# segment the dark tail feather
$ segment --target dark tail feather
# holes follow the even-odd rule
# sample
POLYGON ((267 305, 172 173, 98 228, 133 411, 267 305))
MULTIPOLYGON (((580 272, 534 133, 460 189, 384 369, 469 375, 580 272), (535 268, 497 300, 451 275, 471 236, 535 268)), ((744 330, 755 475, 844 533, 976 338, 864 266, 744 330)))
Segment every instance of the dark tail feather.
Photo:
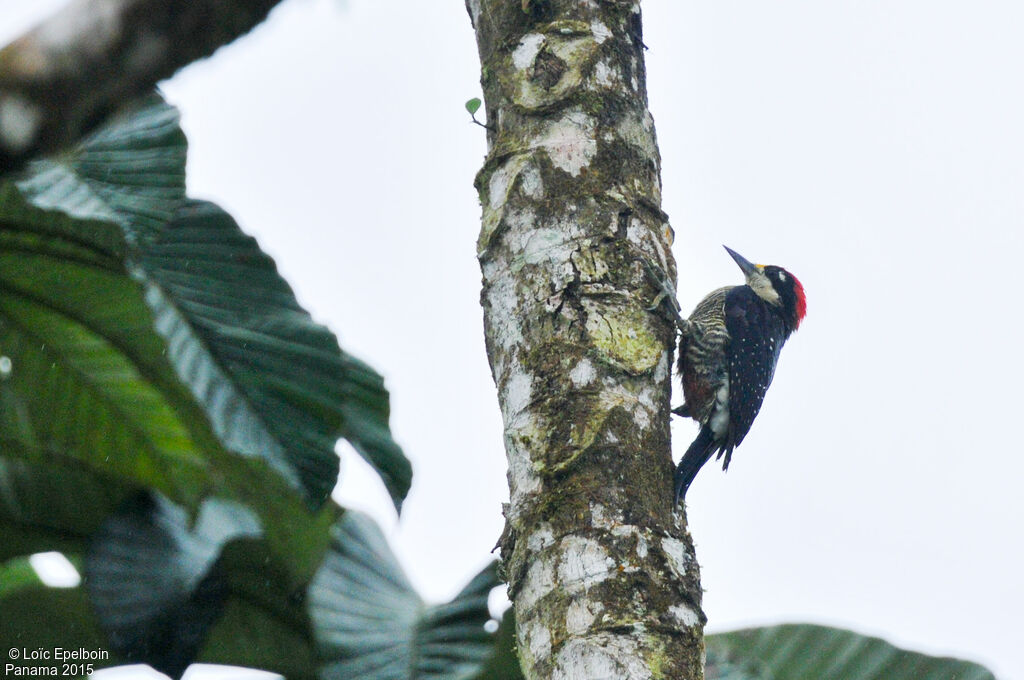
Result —
POLYGON ((684 497, 691 483, 701 468, 711 457, 717 446, 713 433, 709 427, 703 426, 701 430, 680 461, 675 472, 675 503, 673 507, 677 506, 684 497))

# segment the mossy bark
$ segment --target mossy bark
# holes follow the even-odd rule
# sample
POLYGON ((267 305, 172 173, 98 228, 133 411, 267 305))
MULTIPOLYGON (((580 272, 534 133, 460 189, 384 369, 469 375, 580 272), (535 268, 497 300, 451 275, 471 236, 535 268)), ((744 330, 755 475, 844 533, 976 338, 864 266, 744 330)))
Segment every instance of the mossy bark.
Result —
POLYGON ((488 155, 476 182, 483 210, 478 252, 483 274, 482 298, 488 354, 503 414, 511 496, 500 549, 517 620, 520 658, 527 678, 659 678, 689 680, 702 678, 703 622, 698 568, 683 514, 673 514, 669 419, 673 328, 666 315, 646 309, 657 294, 645 276, 644 259, 674 275, 670 227, 660 207, 660 160, 647 103, 639 2, 604 0, 466 0, 479 45, 487 117, 488 155))

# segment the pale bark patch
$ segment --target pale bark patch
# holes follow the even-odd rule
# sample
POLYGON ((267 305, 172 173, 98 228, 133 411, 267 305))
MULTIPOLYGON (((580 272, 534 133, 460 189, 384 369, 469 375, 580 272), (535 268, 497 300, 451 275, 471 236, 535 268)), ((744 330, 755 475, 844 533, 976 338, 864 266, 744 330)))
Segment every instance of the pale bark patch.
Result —
POLYGON ((653 403, 649 406, 643 404, 636 393, 627 387, 620 384, 611 383, 606 385, 600 396, 600 405, 602 409, 610 410, 616 407, 620 407, 632 414, 637 425, 643 430, 649 426, 651 417, 655 410, 653 403))
POLYGON ((584 633, 589 629, 596 619, 597 615, 601 613, 604 608, 602 603, 583 597, 573 601, 568 605, 566 613, 566 629, 569 634, 576 635, 584 633))
POLYGON ((551 634, 547 627, 541 623, 536 621, 528 624, 528 632, 527 637, 529 641, 531 655, 535 662, 541 662, 547 659, 551 653, 551 634))
POLYGON ((662 538, 662 547, 670 566, 678 577, 682 577, 687 574, 689 561, 687 555, 686 548, 683 542, 677 539, 668 537, 662 538))
POLYGON ((510 198, 510 191, 515 184, 515 180, 523 173, 523 177, 519 186, 529 198, 542 198, 542 187, 539 174, 528 155, 521 154, 511 158, 504 164, 493 172, 488 183, 488 205, 498 218, 501 214, 500 210, 510 198))
POLYGON ((644 657, 635 638, 604 634, 598 634, 583 638, 576 638, 569 640, 556 656, 551 680, 578 680, 584 678, 591 680, 648 680, 653 677, 651 672, 642 661, 644 657))
POLYGON ((700 618, 698 614, 693 608, 686 605, 681 604, 669 607, 669 614, 681 625, 687 627, 692 627, 697 626, 700 622, 700 618))
POLYGON ((586 358, 582 358, 569 373, 569 377, 575 387, 583 387, 591 384, 597 378, 597 372, 592 362, 586 358))
POLYGON ((556 586, 555 575, 555 570, 550 559, 538 556, 530 565, 524 578, 522 589, 517 598, 517 606, 521 607, 523 611, 529 611, 536 605, 537 601, 552 592, 556 586))
POLYGON ((555 544, 555 539, 550 525, 542 525, 537 531, 530 535, 527 542, 527 546, 530 551, 536 553, 555 544))
MULTIPOLYGON (((487 302, 494 318, 492 322, 492 335, 502 349, 507 351, 522 344, 523 336, 519 317, 513 312, 519 308, 520 304, 516 288, 516 281, 511 272, 505 271, 498 272, 496 266, 485 266, 484 274, 489 283, 487 290, 487 302)), ((502 371, 496 368, 495 375, 501 375, 502 371)))
POLYGON ((588 589, 609 578, 615 563, 603 546, 593 539, 577 536, 568 536, 561 542, 562 554, 558 567, 558 575, 561 586, 568 592, 577 592, 588 589))
POLYGON ((522 38, 519 43, 512 56, 514 66, 521 71, 532 65, 537 55, 544 44, 546 38, 543 34, 537 33, 529 33, 522 38))
POLYGON ((592 34, 596 43, 600 45, 613 35, 607 26, 602 21, 594 20, 590 25, 592 34))
POLYGON ((599 503, 591 503, 590 508, 592 525, 598 529, 609 529, 621 525, 623 519, 621 511, 610 509, 604 505, 599 503))
POLYGON ((649 546, 647 541, 643 534, 638 531, 636 549, 637 557, 641 560, 645 560, 649 551, 649 546))
POLYGON ((528 231, 518 230, 509 236, 510 245, 520 252, 524 263, 535 265, 543 263, 560 268, 562 276, 551 283, 557 288, 562 288, 566 282, 572 278, 570 259, 578 246, 571 241, 575 235, 572 228, 567 224, 566 228, 554 227, 543 227, 528 231))
POLYGON ((655 396, 655 388, 650 386, 641 390, 638 396, 638 403, 643 406, 647 413, 652 414, 656 412, 657 407, 654 400, 655 396))
POLYGON ((655 369, 654 376, 654 380, 659 383, 663 381, 668 375, 670 360, 670 355, 668 351, 663 352, 655 369))
POLYGON ((537 425, 540 417, 528 411, 522 411, 507 420, 505 439, 506 449, 509 454, 509 470, 512 513, 521 507, 518 503, 540 491, 542 483, 534 462, 524 455, 532 442, 536 441, 541 428, 537 425), (512 452, 520 454, 520 458, 511 457, 512 452))
POLYGON ((476 26, 479 20, 481 9, 481 4, 480 0, 467 0, 467 4, 470 14, 472 24, 476 26))
POLYGON ((594 80, 599 86, 610 88, 617 86, 618 74, 617 70, 613 68, 605 61, 599 61, 594 68, 594 80))
MULTIPOLYGON (((642 116, 635 114, 624 116, 615 127, 615 131, 620 139, 642 150, 644 155, 651 155, 656 152, 653 135, 653 119, 648 112, 644 111, 642 116)), ((660 186, 651 187, 660 193, 660 186)))
POLYGON ((545 134, 540 139, 538 145, 544 148, 553 165, 575 177, 579 176, 582 169, 588 166, 597 153, 597 143, 595 136, 594 121, 581 111, 574 111, 567 114, 562 118, 552 123, 545 134))
POLYGON ((532 163, 528 163, 524 168, 522 172, 521 187, 524 194, 531 199, 538 200, 544 198, 544 188, 541 174, 536 166, 532 163))
POLYGON ((523 412, 530 403, 532 392, 532 377, 524 372, 513 373, 505 383, 504 390, 504 399, 500 400, 506 424, 523 412))

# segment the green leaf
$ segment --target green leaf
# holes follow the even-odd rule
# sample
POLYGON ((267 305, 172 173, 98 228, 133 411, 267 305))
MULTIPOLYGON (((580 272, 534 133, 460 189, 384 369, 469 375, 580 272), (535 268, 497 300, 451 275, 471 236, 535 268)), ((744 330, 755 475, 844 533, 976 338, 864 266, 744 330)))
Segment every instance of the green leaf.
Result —
POLYGON ((33 162, 26 177, 17 183, 19 190, 36 206, 45 210, 58 210, 76 218, 114 221, 120 225, 131 243, 153 237, 173 217, 185 195, 185 168, 187 142, 180 128, 178 111, 155 94, 119 113, 75 148, 57 157, 33 162))
POLYGON ((0 602, 7 596, 23 588, 43 585, 35 570, 31 565, 28 557, 18 557, 0 565, 0 602))
POLYGON ((494 642, 494 650, 490 657, 477 675, 473 676, 473 680, 525 680, 516 651, 517 646, 514 611, 511 607, 504 612, 494 642))
MULTIPOLYGON (((101 524, 113 509, 122 503, 131 489, 115 478, 92 473, 69 461, 54 461, 50 463, 34 463, 22 460, 0 458, 0 534, 5 539, 0 542, 0 560, 22 555, 53 550, 78 553, 84 552, 86 540, 101 524)), ((3 403, 3 385, 0 383, 0 419, 12 412, 3 403)))
POLYGON ((935 657, 900 649, 878 638, 865 636, 846 630, 808 624, 786 624, 774 626, 741 630, 707 636, 707 680, 951 680, 995 680, 992 673, 978 664, 945 657, 935 657))
MULTIPOLYGON (((108 125, 77 149, 56 159, 36 162, 17 184, 0 184, 0 355, 10 358, 12 370, 0 376, 5 408, 0 418, 0 455, 36 461, 73 460, 98 473, 157 490, 193 509, 202 497, 216 490, 246 501, 259 499, 263 518, 299 519, 275 475, 303 491, 310 506, 320 506, 336 482, 338 463, 333 446, 344 435, 379 470, 398 505, 408 489, 412 470, 388 431, 388 400, 379 375, 340 351, 332 334, 309 319, 268 259, 228 216, 208 204, 186 202, 184 195, 184 141, 174 109, 154 98, 108 125)), ((267 526, 268 537, 288 537, 275 526, 267 526)))
POLYGON ((201 663, 209 663, 257 668, 278 673, 291 680, 311 680, 316 677, 316 663, 304 598, 305 586, 290 585, 287 573, 281 570, 277 558, 268 551, 264 542, 247 538, 232 540, 223 550, 216 568, 224 575, 228 594, 223 613, 210 632, 196 660, 201 663))
MULTIPOLYGON (((220 469, 239 453, 264 461, 297 486, 298 475, 271 446, 229 452, 217 435, 235 425, 204 411, 193 396, 200 384, 184 385, 178 376, 186 367, 168 362, 166 341, 154 330, 154 313, 146 296, 153 288, 133 260, 139 234, 154 235, 183 201, 184 142, 172 107, 152 102, 130 117, 122 118, 61 159, 34 163, 27 178, 0 188, 0 353, 10 358, 12 367, 2 382, 5 415, 0 419, 2 454, 39 462, 76 460, 95 473, 118 477, 139 486, 155 488, 192 508, 212 488, 246 484, 246 476, 260 476, 257 463, 233 478, 220 469)), ((221 384, 209 373, 196 377, 213 394, 221 384)))
POLYGON ((222 614, 227 592, 226 578, 222 571, 212 568, 226 542, 239 537, 260 535, 259 521, 244 506, 211 498, 203 503, 194 528, 190 529, 185 511, 161 497, 143 493, 133 499, 107 521, 94 538, 84 561, 84 580, 98 618, 108 635, 112 649, 129 660, 148 664, 176 678, 191 664, 214 622, 222 614))
POLYGON ((159 489, 185 503, 194 503, 205 488, 210 454, 220 448, 204 417, 164 356, 165 344, 153 329, 153 321, 140 286, 128 276, 106 231, 94 232, 95 222, 75 222, 54 214, 49 233, 39 233, 31 220, 20 219, 22 206, 15 201, 0 203, 0 354, 9 357, 12 368, 0 382, 4 410, 0 418, 0 453, 40 463, 77 460, 96 473, 115 476, 159 489))
MULTIPOLYGON (((4 652, 12 647, 31 649, 83 649, 107 652, 110 658, 85 663, 93 663, 96 669, 114 666, 124 662, 113 653, 98 625, 83 588, 52 588, 39 583, 26 586, 0 596, 0 640, 3 644, 4 652)), ((39 662, 24 662, 23 668, 39 667, 39 662)), ((3 663, 12 663, 6 657, 3 663)))
MULTIPOLYGON (((288 284, 280 277, 273 262, 230 216, 211 203, 191 200, 144 252, 140 265, 158 288, 148 296, 157 314, 157 328, 167 337, 174 363, 190 367, 197 373, 223 370, 238 392, 223 390, 213 395, 196 394, 207 403, 207 410, 236 416, 213 418, 227 425, 221 439, 244 432, 257 437, 265 428, 271 436, 262 446, 270 447, 280 441, 281 451, 315 504, 321 503, 333 489, 339 466, 333 446, 340 435, 346 436, 382 477, 398 508, 411 485, 411 466, 390 436, 388 394, 378 373, 340 350, 335 336, 301 308, 288 284), (202 368, 205 348, 217 365, 202 368), (251 423, 238 422, 241 414, 252 408, 251 423), (189 345, 193 332, 202 346, 189 345)), ((232 447, 241 450, 261 447, 261 442, 239 443, 232 447)), ((206 384, 203 374, 184 377, 191 384, 206 384)))
MULTIPOLYGON (((333 334, 313 322, 276 271, 273 261, 219 208, 184 198, 185 141, 173 109, 154 98, 112 122, 78 148, 57 158, 33 163, 19 180, 0 184, 0 487, 0 556, 13 557, 50 549, 87 554, 87 583, 104 628, 124 653, 176 673, 197 653, 244 660, 246 652, 226 640, 249 640, 267 650, 277 641, 291 661, 280 666, 289 677, 308 677, 315 667, 305 612, 295 595, 321 562, 338 509, 330 504, 311 514, 327 498, 337 476, 336 439, 343 435, 382 474, 397 507, 408 490, 412 471, 388 429, 388 397, 379 374, 340 351, 333 334), (258 544, 266 559, 250 572, 230 566, 235 545, 246 540, 258 544), (243 531, 222 516, 211 525, 207 515, 219 506, 256 511, 243 531), (264 623, 242 632, 223 627, 228 620, 264 623), (280 589, 265 588, 270 572, 280 589), (265 543, 251 538, 257 524, 265 543), (128 497, 136 499, 110 515, 128 497)), ((425 619, 425 633, 444 628, 444 622, 425 619)), ((10 596, 19 595, 36 585, 22 583, 10 596)), ((28 609, 16 609, 27 627, 28 609)), ((441 607, 424 613, 448 617, 441 607)), ((430 650, 429 635, 419 645, 430 650)))
POLYGON ((493 563, 482 571, 450 602, 434 606, 426 606, 413 589, 388 547, 379 529, 367 516, 349 510, 333 529, 331 548, 308 590, 309 611, 321 661, 320 677, 326 680, 357 678, 364 680, 453 680, 473 677, 493 652, 495 638, 484 630, 484 624, 490 620, 486 601, 490 590, 499 584, 493 563))
POLYGON ((193 525, 184 511, 162 498, 141 494, 124 505, 97 533, 83 563, 84 580, 100 624, 110 637, 106 645, 126 660, 149 664, 174 677, 180 675, 191 663, 200 662, 262 668, 296 679, 316 677, 313 645, 303 598, 306 583, 297 582, 289 567, 262 538, 258 521, 244 506, 214 498, 205 501, 193 525))
POLYGON ((482 104, 481 99, 477 98, 472 98, 466 102, 465 107, 468 112, 473 116, 479 110, 482 104))

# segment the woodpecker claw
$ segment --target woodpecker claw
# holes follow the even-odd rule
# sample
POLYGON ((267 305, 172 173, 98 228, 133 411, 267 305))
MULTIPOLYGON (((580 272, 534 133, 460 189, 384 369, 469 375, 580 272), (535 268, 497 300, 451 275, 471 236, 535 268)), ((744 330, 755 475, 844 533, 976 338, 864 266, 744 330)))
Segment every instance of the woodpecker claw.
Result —
POLYGON ((681 314, 681 309, 676 296, 676 292, 663 269, 644 258, 641 258, 646 274, 659 291, 651 305, 645 308, 649 311, 656 311, 667 299, 668 303, 667 309, 680 331, 685 334, 689 332, 690 324, 681 314))
POLYGON ((645 311, 654 311, 660 306, 662 301, 666 295, 664 292, 660 292, 655 298, 652 304, 645 307, 645 311))

